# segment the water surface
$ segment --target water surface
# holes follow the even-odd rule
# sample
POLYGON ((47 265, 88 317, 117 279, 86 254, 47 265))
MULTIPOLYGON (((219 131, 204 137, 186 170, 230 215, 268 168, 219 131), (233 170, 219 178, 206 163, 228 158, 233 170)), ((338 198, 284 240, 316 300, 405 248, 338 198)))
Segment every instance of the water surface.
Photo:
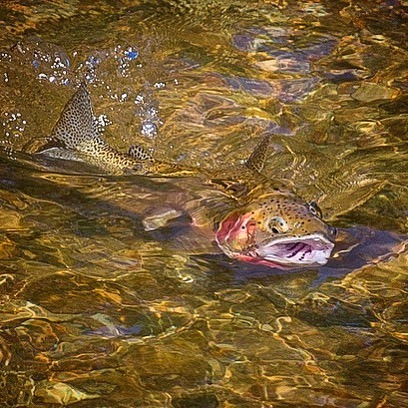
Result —
POLYGON ((336 2, 324 1, 73 1, 4 1, 0 6, 0 146, 0 401, 10 407, 210 407, 408 407, 407 287, 408 259, 405 247, 408 224, 407 69, 407 2, 397 0, 336 2), (195 177, 171 178, 129 176, 113 177, 80 164, 35 160, 31 154, 49 133, 77 84, 86 79, 104 138, 123 151, 131 144, 142 144, 160 158, 199 169, 215 169, 243 162, 264 133, 273 133, 273 148, 265 170, 267 176, 281 180, 307 200, 317 200, 327 220, 351 236, 354 244, 340 242, 334 258, 323 268, 286 272, 243 264, 220 255, 208 237, 193 234, 186 221, 150 234, 141 225, 142 212, 175 194, 206 194, 195 177))

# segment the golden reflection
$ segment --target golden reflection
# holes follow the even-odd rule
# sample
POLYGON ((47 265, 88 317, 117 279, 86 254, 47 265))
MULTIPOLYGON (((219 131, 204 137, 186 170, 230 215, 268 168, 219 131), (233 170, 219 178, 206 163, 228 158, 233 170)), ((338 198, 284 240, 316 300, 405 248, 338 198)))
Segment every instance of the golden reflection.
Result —
POLYGON ((269 1, 167 0, 158 2, 125 0, 120 4, 99 0, 92 2, 37 2, 29 7, 13 0, 0 5, 1 48, 0 53, 0 360, 0 400, 5 406, 36 407, 40 406, 212 408, 223 407, 406 407, 407 340, 408 196, 406 86, 406 60, 404 9, 402 1, 373 2, 269 1), (244 161, 264 132, 272 135, 272 150, 264 170, 266 177, 282 183, 309 201, 318 201, 325 218, 333 221, 339 229, 335 255, 325 267, 283 272, 246 265, 219 255, 211 241, 212 234, 198 234, 178 206, 184 199, 190 207, 214 204, 212 188, 202 186, 193 175, 217 169, 221 179, 229 168, 244 161), (78 83, 86 79, 91 90, 98 127, 111 146, 126 152, 130 145, 140 145, 159 158, 196 171, 175 178, 112 176, 77 163, 35 159, 31 154, 39 141, 49 134, 64 104, 78 83), (143 228, 143 219, 160 228, 150 232, 143 228))

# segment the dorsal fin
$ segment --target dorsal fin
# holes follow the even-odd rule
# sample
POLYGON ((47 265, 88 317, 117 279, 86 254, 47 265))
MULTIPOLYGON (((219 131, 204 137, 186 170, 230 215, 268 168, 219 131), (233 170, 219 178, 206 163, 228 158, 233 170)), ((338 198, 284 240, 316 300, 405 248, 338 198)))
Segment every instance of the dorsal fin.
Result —
POLYGON ((90 95, 85 83, 81 83, 81 85, 64 107, 59 119, 51 132, 51 141, 63 147, 70 149, 77 150, 86 146, 87 142, 101 140, 99 133, 96 127, 90 95))
POLYGON ((266 135, 258 144, 253 151, 247 160, 245 164, 248 168, 257 172, 261 172, 263 168, 266 161, 267 154, 270 141, 270 136, 266 135))
POLYGON ((143 160, 148 160, 152 161, 153 159, 152 155, 144 148, 142 146, 138 145, 131 145, 128 151, 128 155, 138 160, 145 161, 143 160))

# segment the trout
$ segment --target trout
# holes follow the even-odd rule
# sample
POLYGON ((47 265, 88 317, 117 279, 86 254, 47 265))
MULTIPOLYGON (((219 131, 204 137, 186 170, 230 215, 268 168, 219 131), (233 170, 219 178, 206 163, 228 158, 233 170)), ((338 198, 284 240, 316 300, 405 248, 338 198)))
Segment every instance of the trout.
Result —
POLYGON ((178 203, 175 207, 144 217, 143 224, 145 230, 149 231, 161 228, 185 212, 189 214, 195 228, 209 228, 216 244, 228 257, 253 264, 258 264, 281 269, 293 269, 317 266, 326 264, 332 252, 336 236, 336 229, 323 221, 321 211, 315 202, 307 202, 278 182, 266 177, 262 172, 268 155, 269 135, 263 138, 243 165, 227 168, 213 172, 184 168, 176 164, 156 160, 147 150, 140 146, 131 146, 126 154, 112 148, 101 136, 97 128, 89 91, 84 83, 79 88, 67 103, 45 144, 35 154, 61 159, 81 161, 94 166, 109 174, 132 174, 158 176, 172 176, 197 175, 210 188, 205 190, 210 196, 214 191, 214 196, 178 203))

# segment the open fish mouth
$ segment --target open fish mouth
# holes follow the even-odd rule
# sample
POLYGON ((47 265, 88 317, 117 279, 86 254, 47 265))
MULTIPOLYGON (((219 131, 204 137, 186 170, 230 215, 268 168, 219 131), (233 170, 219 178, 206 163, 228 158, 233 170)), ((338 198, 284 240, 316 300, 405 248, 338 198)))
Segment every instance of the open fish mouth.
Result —
POLYGON ((276 239, 271 242, 263 244, 259 244, 255 247, 250 249, 247 253, 242 255, 252 258, 252 262, 266 264, 272 266, 296 266, 321 265, 326 264, 331 254, 334 244, 321 234, 313 234, 301 237, 288 237, 276 239))

